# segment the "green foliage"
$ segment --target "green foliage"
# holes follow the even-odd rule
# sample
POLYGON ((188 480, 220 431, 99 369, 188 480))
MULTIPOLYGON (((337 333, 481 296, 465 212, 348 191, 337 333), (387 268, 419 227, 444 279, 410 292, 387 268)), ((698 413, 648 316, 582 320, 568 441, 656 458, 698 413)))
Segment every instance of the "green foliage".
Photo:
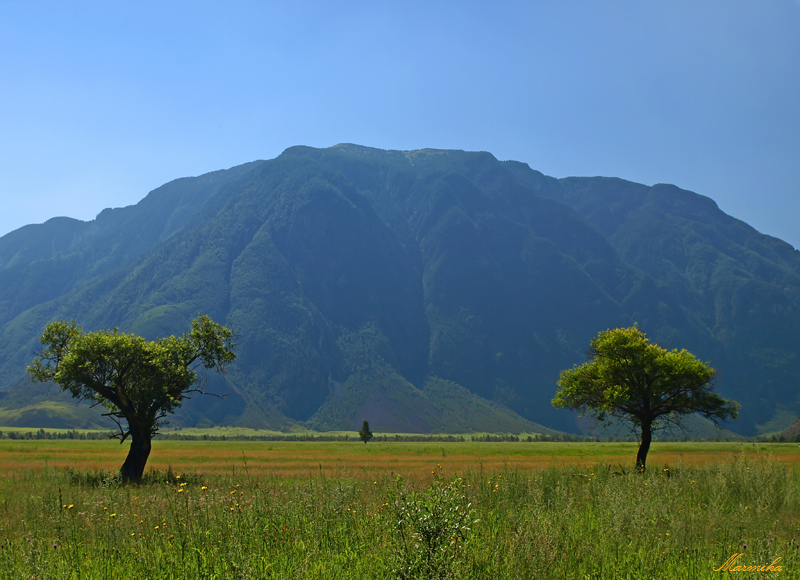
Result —
POLYGON ((40 338, 43 348, 28 369, 31 379, 40 382, 55 382, 77 399, 94 401, 107 408, 111 416, 128 421, 128 429, 119 428, 122 441, 131 434, 131 428, 145 430, 151 435, 158 431, 162 419, 175 410, 190 393, 199 391, 197 386, 200 379, 197 370, 200 366, 222 372, 235 358, 232 346, 232 332, 205 316, 200 316, 192 322, 192 330, 181 338, 171 337, 148 341, 138 336, 113 331, 83 332, 75 321, 59 321, 48 324, 40 338))
POLYGON ((374 436, 370 429, 368 420, 364 420, 358 434, 360 439, 366 444, 374 436))
POLYGON ((472 526, 478 522, 474 517, 474 510, 466 495, 466 483, 459 477, 446 484, 440 471, 428 489, 418 492, 405 490, 400 477, 396 481, 396 487, 390 495, 390 503, 395 509, 394 525, 395 543, 395 576, 403 580, 428 579, 440 579, 450 577, 454 567, 461 563, 466 556, 471 537, 472 526))
POLYGON ((646 422, 656 429, 681 421, 683 415, 697 413, 711 420, 721 420, 737 417, 738 404, 723 399, 713 392, 709 384, 715 376, 715 371, 685 350, 668 351, 654 344, 636 327, 602 331, 590 344, 590 362, 562 372, 558 383, 560 387, 553 401, 553 405, 576 410, 582 415, 592 411, 599 421, 604 421, 608 416, 626 419, 639 428, 646 422))
POLYGON ((192 331, 179 338, 174 336, 148 341, 139 336, 121 333, 116 328, 111 331, 83 332, 75 321, 58 321, 47 324, 40 340, 43 347, 28 369, 31 379, 38 382, 54 382, 78 400, 88 400, 105 407, 117 423, 121 442, 132 435, 131 451, 123 468, 123 478, 140 480, 150 449, 150 439, 161 427, 163 419, 175 410, 191 393, 202 392, 202 378, 198 376, 198 369, 202 367, 223 372, 234 359, 231 330, 213 322, 208 316, 200 316, 192 322, 192 331), (138 457, 133 468, 127 468, 138 457))
POLYGON ((710 384, 715 375, 715 370, 684 350, 668 351, 653 343, 636 327, 603 331, 591 341, 588 355, 591 359, 584 364, 562 372, 558 384, 560 388, 552 402, 554 406, 576 410, 582 416, 589 411, 601 422, 609 418, 624 419, 641 430, 643 443, 636 463, 643 469, 653 432, 671 425, 681 426, 685 416, 696 413, 714 422, 737 417, 739 405, 714 393, 710 384))

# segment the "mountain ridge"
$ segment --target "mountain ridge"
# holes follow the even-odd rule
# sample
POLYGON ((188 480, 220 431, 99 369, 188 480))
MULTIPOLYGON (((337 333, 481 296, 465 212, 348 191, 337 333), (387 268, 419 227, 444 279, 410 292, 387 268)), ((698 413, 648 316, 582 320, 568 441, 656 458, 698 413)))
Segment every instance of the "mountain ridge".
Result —
POLYGON ((27 226, 0 238, 0 388, 21 407, 32 388, 23 374, 42 327, 54 317, 75 317, 88 329, 114 327, 151 337, 182 332, 198 311, 231 325, 241 335, 240 360, 229 375, 210 386, 236 395, 225 404, 193 402, 175 419, 183 424, 206 421, 282 427, 357 428, 366 413, 385 416, 395 430, 449 430, 486 419, 494 427, 578 430, 574 416, 549 408, 559 370, 580 363, 588 341, 602 329, 637 323, 666 348, 686 348, 719 368, 719 391, 743 403, 742 423, 726 427, 750 435, 777 416, 800 412, 800 401, 791 386, 800 371, 795 353, 800 342, 800 252, 723 213, 711 199, 668 185, 645 186, 616 178, 550 178, 517 161, 498 161, 491 153, 435 150, 388 151, 344 143, 330 148, 291 147, 276 158, 164 184, 134 206, 101 212, 93 223, 57 218, 40 227, 27 226), (53 242, 71 237, 70 251, 53 252, 53 242))

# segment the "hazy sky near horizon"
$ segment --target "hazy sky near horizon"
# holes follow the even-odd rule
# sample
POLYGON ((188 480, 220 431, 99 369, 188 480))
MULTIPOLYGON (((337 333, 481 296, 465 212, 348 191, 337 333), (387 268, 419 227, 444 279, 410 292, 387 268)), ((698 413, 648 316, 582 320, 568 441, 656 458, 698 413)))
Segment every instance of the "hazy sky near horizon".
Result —
POLYGON ((90 221, 104 208, 131 205, 165 182, 274 156, 293 144, 326 147, 345 142, 386 149, 442 148, 489 151, 501 160, 515 159, 553 177, 610 175, 647 184, 671 183, 713 198, 724 211, 800 248, 800 2, 794 0, 495 2, 231 2, 73 2, 0 0, 0 234, 61 215, 90 221))

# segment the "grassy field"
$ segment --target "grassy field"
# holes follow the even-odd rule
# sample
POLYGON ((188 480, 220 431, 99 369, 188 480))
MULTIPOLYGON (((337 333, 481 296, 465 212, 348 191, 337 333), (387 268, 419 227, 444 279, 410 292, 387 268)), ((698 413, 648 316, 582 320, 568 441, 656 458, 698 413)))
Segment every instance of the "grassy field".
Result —
MULTIPOLYGON (((584 468, 598 464, 610 466, 617 472, 634 465, 637 443, 530 443, 526 442, 482 443, 475 442, 447 443, 344 442, 228 441, 175 441, 155 440, 148 465, 150 469, 207 475, 229 475, 246 471, 255 476, 272 476, 282 478, 349 477, 368 479, 378 475, 398 475, 415 480, 425 481, 432 468, 438 465, 455 475, 480 466, 488 472, 510 469, 526 472, 537 469, 568 466, 584 468)), ((17 473, 23 470, 39 470, 45 468, 72 468, 78 470, 116 470, 124 462, 128 446, 115 440, 49 440, 27 441, 0 439, 0 473, 17 473)), ((662 442, 653 445, 647 462, 654 468, 670 467, 680 462, 686 465, 700 465, 727 460, 735 455, 757 456, 767 450, 777 460, 787 464, 800 464, 800 448, 794 443, 759 444, 732 442, 662 442)))
POLYGON ((156 441, 149 466, 155 470, 142 486, 121 486, 114 476, 128 447, 113 441, 45 440, 0 440, 0 578, 216 578, 569 578, 576 579, 719 578, 725 561, 741 553, 734 566, 767 566, 778 557, 782 572, 730 572, 728 577, 800 577, 800 454, 796 444, 660 443, 654 445, 645 475, 631 474, 636 445, 629 443, 378 443, 215 441, 156 441))

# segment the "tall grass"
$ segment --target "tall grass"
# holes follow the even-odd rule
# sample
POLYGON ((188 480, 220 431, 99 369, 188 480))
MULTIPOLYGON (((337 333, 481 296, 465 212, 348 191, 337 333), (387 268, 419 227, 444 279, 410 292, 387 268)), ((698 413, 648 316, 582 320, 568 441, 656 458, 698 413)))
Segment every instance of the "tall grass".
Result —
POLYGON ((0 481, 0 578, 139 579, 390 578, 409 577, 409 569, 419 577, 456 578, 560 578, 582 579, 718 578, 721 572, 714 572, 734 553, 744 553, 737 564, 766 565, 778 558, 785 577, 800 576, 800 480, 798 471, 763 454, 755 457, 738 456, 714 465, 652 469, 640 476, 597 464, 593 469, 553 468, 530 472, 507 470, 488 473, 477 467, 460 474, 435 472, 433 482, 405 481, 385 475, 371 480, 348 476, 290 481, 247 474, 207 476, 153 472, 141 486, 123 486, 112 472, 76 472, 67 470, 17 471, 0 481))

